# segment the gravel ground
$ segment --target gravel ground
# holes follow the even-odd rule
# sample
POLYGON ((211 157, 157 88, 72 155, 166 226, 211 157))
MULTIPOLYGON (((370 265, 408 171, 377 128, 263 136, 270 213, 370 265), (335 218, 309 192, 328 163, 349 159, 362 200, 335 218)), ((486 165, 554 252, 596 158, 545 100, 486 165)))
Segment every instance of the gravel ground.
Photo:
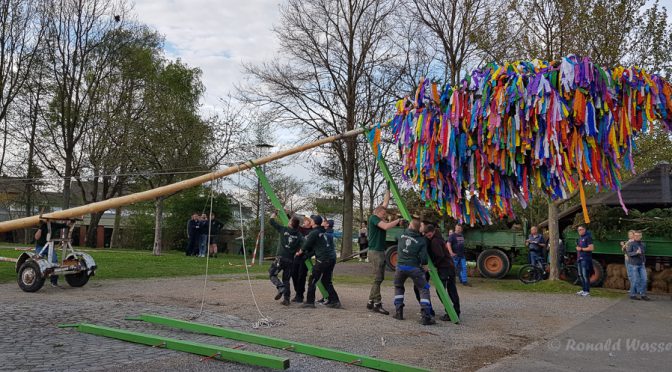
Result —
MULTIPOLYGON (((463 319, 459 325, 440 321, 434 326, 418 325, 419 307, 415 301, 407 300, 405 321, 369 312, 365 307, 370 286, 335 283, 345 309, 303 309, 296 305, 284 307, 272 299, 276 291, 267 280, 253 280, 251 285, 263 315, 286 323, 275 328, 252 330, 252 324, 259 318, 247 281, 225 276, 213 276, 207 284, 205 309, 198 321, 359 353, 441 371, 454 369, 472 371, 491 364, 504 357, 514 355, 530 344, 547 340, 614 304, 616 300, 597 298, 581 298, 571 294, 537 294, 493 291, 476 288, 460 287, 463 319)), ((21 292, 14 283, 0 285, 0 317, 7 332, 0 339, 0 370, 36 369, 36 358, 47 359, 46 370, 58 370, 153 371, 160 370, 205 371, 213 370, 244 371, 260 369, 219 361, 200 361, 199 357, 174 351, 157 349, 79 333, 71 329, 57 329, 56 324, 83 322, 107 325, 177 338, 222 345, 239 345, 239 342, 185 332, 146 323, 124 321, 122 317, 147 312, 186 319, 197 314, 201 303, 203 277, 139 280, 93 280, 83 288, 45 288, 34 294, 21 292), (50 349, 47 356, 34 353, 34 345, 43 344, 50 349)), ((244 350, 289 357, 293 371, 357 370, 361 368, 278 350, 246 344, 244 350)), ((388 310, 392 309, 393 288, 388 279, 382 289, 388 310)), ((343 265, 349 272, 354 270, 348 265, 343 265)))

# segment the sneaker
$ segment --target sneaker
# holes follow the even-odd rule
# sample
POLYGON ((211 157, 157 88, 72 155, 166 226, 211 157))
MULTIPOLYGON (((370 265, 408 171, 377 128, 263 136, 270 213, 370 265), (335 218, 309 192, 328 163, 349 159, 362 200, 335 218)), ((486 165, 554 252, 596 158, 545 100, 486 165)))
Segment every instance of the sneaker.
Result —
POLYGON ((290 301, 297 303, 303 303, 303 297, 296 296, 290 301))
POLYGON ((583 297, 590 297, 590 293, 589 292, 585 292, 580 295, 583 297))
POLYGON ((423 316, 420 321, 421 324, 424 325, 432 325, 436 324, 436 322, 432 317, 424 316, 423 316))
POLYGON ((641 300, 647 301, 651 301, 651 300, 648 296, 644 295, 642 297, 641 295, 641 300))
POLYGON ((584 294, 585 292, 582 290, 577 292, 575 292, 577 293, 575 294, 580 296, 584 294))
POLYGON ((382 303, 376 303, 378 304, 374 304, 372 311, 378 313, 385 315, 389 315, 389 311, 386 310, 382 307, 382 303))
POLYGON ((56 288, 62 289, 62 287, 56 283, 50 282, 51 287, 56 288))
POLYGON ((369 301, 366 306, 367 309, 372 310, 374 307, 374 303, 373 301, 369 301))
POLYGON ((322 304, 326 304, 325 300, 326 299, 322 298, 316 302, 318 302, 318 303, 322 304))
POLYGON ((630 300, 640 300, 640 298, 636 296, 629 296, 630 300))
POLYGON ((329 308, 336 309, 340 309, 342 307, 340 302, 331 302, 325 305, 325 306, 329 308))
POLYGON ((440 319, 442 321, 451 321, 451 320, 448 314, 444 314, 440 319))
POLYGON ((403 313, 403 309, 397 309, 394 315, 393 316, 394 319, 400 320, 404 320, 403 313))
POLYGON ((468 287, 472 287, 471 283, 465 282, 463 283, 462 284, 462 285, 468 287))
POLYGON ((281 303, 281 305, 285 306, 289 306, 290 304, 290 302, 288 298, 285 298, 281 303))
POLYGON ((302 305, 302 308, 316 308, 315 304, 313 303, 309 303, 307 302, 302 305))
POLYGON ((280 288, 279 288, 277 293, 274 298, 275 300, 279 300, 283 295, 284 293, 284 289, 280 288))

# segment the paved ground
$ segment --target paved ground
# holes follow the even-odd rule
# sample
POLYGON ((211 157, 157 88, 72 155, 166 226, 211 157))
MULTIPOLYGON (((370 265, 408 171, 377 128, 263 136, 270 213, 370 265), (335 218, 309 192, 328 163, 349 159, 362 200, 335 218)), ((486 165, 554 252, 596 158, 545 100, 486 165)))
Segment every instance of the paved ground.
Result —
MULTIPOLYGON (((587 353, 569 356, 560 352, 548 352, 548 341, 560 340, 560 350, 570 340, 587 341, 641 334, 641 341, 651 342, 670 334, 670 299, 649 303, 632 303, 601 298, 581 298, 572 294, 539 294, 491 291, 475 287, 471 288, 459 287, 464 317, 460 325, 442 322, 428 328, 417 324, 419 308, 414 301, 407 300, 406 320, 402 322, 367 311, 364 306, 368 297, 369 285, 335 283, 345 310, 322 309, 306 310, 296 306, 284 307, 272 299, 275 291, 267 280, 253 280, 251 286, 265 315, 284 322, 284 326, 255 330, 250 327, 259 317, 250 294, 250 284, 239 277, 215 276, 208 282, 204 312, 197 321, 364 354, 440 371, 449 370, 473 371, 492 365, 499 369, 520 369, 524 365, 536 369, 573 368, 571 358, 592 368, 592 357, 587 353), (645 316, 632 317, 638 308, 645 309, 645 316), (609 332, 591 338, 598 328, 609 332), (584 324, 594 326, 592 330, 582 332, 584 324)), ((60 323, 86 322, 224 346, 237 346, 241 343, 171 329, 146 323, 125 321, 124 317, 146 312, 187 319, 197 314, 201 303, 203 277, 184 278, 140 280, 93 280, 83 288, 57 289, 46 287, 34 294, 21 292, 15 283, 0 284, 0 316, 3 331, 0 335, 0 370, 71 371, 93 370, 116 371, 207 371, 224 369, 228 371, 256 371, 260 369, 218 361, 201 361, 200 357, 174 351, 153 348, 57 328, 60 323)), ((278 350, 246 345, 243 350, 256 351, 290 358, 292 371, 362 370, 357 367, 278 350)), ((383 288, 384 303, 389 304, 394 294, 388 279, 383 288)), ((598 363, 628 363, 617 358, 604 356, 598 363)), ((652 356, 657 361, 663 354, 652 356)), ((363 276, 368 270, 362 265, 363 276)))
POLYGON ((605 310, 586 319, 579 319, 580 323, 554 337, 531 344, 521 353, 512 357, 506 358, 484 370, 491 371, 556 371, 579 370, 602 371, 669 371, 672 360, 672 302, 668 296, 654 296, 655 301, 646 302, 623 299, 605 310))

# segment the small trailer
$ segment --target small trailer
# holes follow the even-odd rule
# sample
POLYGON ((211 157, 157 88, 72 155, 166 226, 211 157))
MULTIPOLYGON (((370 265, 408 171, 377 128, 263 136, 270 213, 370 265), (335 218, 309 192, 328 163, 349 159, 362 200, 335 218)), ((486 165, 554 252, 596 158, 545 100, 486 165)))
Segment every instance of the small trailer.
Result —
POLYGON ((82 287, 87 283, 90 277, 94 275, 97 267, 95 262, 91 256, 85 253, 75 251, 71 245, 72 235, 76 221, 82 221, 74 218, 59 220, 48 218, 41 218, 42 223, 46 224, 47 228, 46 244, 39 253, 27 251, 22 253, 17 259, 0 257, 0 262, 16 262, 17 283, 24 292, 35 292, 42 288, 46 279, 56 275, 63 275, 67 283, 73 287, 82 287), (56 221, 67 221, 67 232, 66 237, 52 238, 52 223, 56 221), (57 259, 57 250, 61 251, 60 260, 57 259))

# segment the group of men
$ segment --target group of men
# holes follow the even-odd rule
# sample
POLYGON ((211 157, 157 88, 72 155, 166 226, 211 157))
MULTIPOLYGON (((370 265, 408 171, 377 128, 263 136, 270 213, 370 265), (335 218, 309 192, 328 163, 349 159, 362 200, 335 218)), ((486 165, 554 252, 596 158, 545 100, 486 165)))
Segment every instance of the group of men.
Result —
MULTIPOLYGON (((322 216, 312 216, 301 225, 299 217, 291 217, 287 227, 278 223, 274 214, 269 222, 280 234, 275 261, 269 270, 270 279, 277 289, 275 300, 283 298, 282 305, 290 306, 290 278, 293 282, 296 294, 292 301, 300 303, 304 300, 303 296, 305 284, 306 268, 305 261, 315 256, 316 261, 310 276, 307 293, 303 307, 315 308, 315 289, 320 280, 328 294, 325 305, 331 308, 341 308, 340 300, 334 288, 332 278, 336 260, 336 251, 333 241, 333 221, 323 221, 322 216), (281 279, 277 278, 282 273, 281 279)), ((413 282, 416 298, 420 303, 422 311, 421 324, 428 325, 435 323, 429 292, 428 260, 430 257, 436 266, 441 281, 448 293, 456 313, 460 314, 459 298, 455 283, 456 263, 465 269, 462 281, 466 285, 466 267, 464 263, 464 239, 461 234, 461 226, 456 226, 455 233, 451 235, 448 242, 444 241, 437 225, 414 218, 398 239, 398 261, 394 279, 395 293, 395 319, 403 320, 405 281, 410 278, 413 282)), ((373 281, 366 309, 389 316, 388 311, 383 308, 380 286, 384 280, 385 268, 385 231, 402 223, 401 219, 385 221, 390 193, 386 193, 383 204, 375 209, 368 221, 368 257, 373 269, 373 281)), ((447 314, 440 319, 451 320, 447 314)))
POLYGON ((341 303, 332 281, 336 260, 336 250, 333 237, 333 231, 334 221, 324 219, 318 215, 313 215, 301 224, 300 217, 292 216, 287 227, 277 222, 275 213, 270 219, 270 223, 280 234, 276 255, 276 259, 269 269, 270 280, 276 286, 277 292, 275 300, 283 299, 281 304, 286 306, 290 305, 290 279, 294 284, 295 296, 291 302, 302 303, 304 308, 315 308, 315 293, 318 282, 321 282, 328 294, 327 298, 319 301, 329 308, 341 308, 341 303), (304 296, 307 272, 306 260, 312 259, 314 255, 315 260, 309 280, 305 300, 304 296), (277 278, 281 273, 281 279, 277 278))
POLYGON ((188 245, 186 251, 186 256, 190 256, 205 257, 207 253, 212 257, 216 257, 218 249, 217 242, 217 237, 223 226, 222 222, 216 219, 214 214, 211 214, 209 218, 205 213, 201 214, 194 212, 187 224, 188 245), (208 247, 208 238, 210 238, 210 243, 208 247))

